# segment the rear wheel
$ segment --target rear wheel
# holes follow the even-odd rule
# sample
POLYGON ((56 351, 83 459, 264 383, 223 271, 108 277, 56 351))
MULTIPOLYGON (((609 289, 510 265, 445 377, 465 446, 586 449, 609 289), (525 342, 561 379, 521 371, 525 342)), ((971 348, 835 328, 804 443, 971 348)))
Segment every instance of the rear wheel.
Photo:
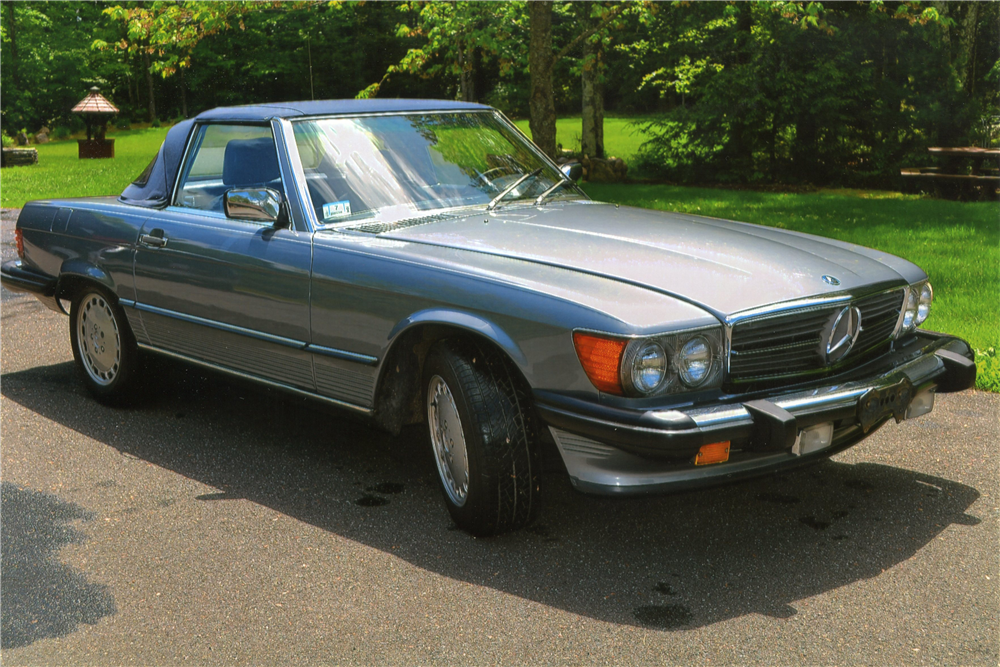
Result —
POLYGON ((88 288, 72 301, 70 313, 70 336, 75 360, 88 390, 103 402, 111 404, 125 403, 133 397, 138 358, 137 345, 127 321, 119 306, 101 290, 88 288))
POLYGON ((531 421, 528 397, 506 359, 498 352, 471 342, 449 340, 437 344, 430 350, 425 364, 424 383, 429 436, 445 501, 451 515, 460 528, 478 536, 493 535, 517 529, 529 523, 537 513, 539 496, 538 480, 539 462, 531 421))

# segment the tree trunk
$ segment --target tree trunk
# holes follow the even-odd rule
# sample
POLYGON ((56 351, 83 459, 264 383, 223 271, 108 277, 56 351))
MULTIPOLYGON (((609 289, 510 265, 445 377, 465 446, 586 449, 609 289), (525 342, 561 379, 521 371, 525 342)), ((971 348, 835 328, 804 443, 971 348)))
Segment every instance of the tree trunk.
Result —
POLYGON ((958 44, 954 58, 954 62, 959 82, 965 91, 971 95, 971 89, 974 85, 972 75, 974 58, 973 57, 979 13, 979 4, 974 2, 964 3, 965 14, 961 22, 961 29, 958 35, 958 44))
POLYGON ((815 183, 821 180, 819 171, 821 166, 819 159, 819 153, 817 142, 819 128, 815 112, 807 110, 797 119, 795 140, 792 146, 792 162, 797 176, 809 183, 815 183))
POLYGON ((600 80, 603 63, 601 61, 601 47, 588 41, 584 46, 584 58, 582 72, 582 130, 581 149, 582 153, 588 156, 600 158, 604 158, 603 131, 603 87, 600 80))
MULTIPOLYGON (((750 111, 742 101, 737 101, 733 109, 730 127, 730 140, 727 147, 732 171, 740 176, 743 181, 749 180, 754 170, 754 149, 752 132, 744 119, 750 111)), ((751 57, 752 35, 753 24, 752 7, 750 3, 736 3, 737 17, 736 23, 737 39, 735 59, 735 65, 737 69, 750 66, 751 57)))
POLYGON ((150 123, 154 122, 156 118, 156 112, 153 80, 149 55, 146 51, 143 51, 143 62, 146 80, 148 88, 148 114, 150 123))
POLYGON ((556 157, 556 119, 552 75, 554 60, 551 33, 552 1, 539 1, 528 3, 530 30, 529 55, 529 66, 531 86, 529 125, 534 143, 545 153, 551 157, 556 157))
POLYGON ((776 149, 778 130, 777 121, 777 114, 772 114, 770 131, 768 138, 769 164, 771 182, 777 182, 777 162, 776 149))
POLYGON ((18 58, 16 32, 16 23, 14 6, 14 2, 6 2, 5 5, 7 9, 9 20, 8 19, 9 26, 8 30, 9 34, 11 50, 11 61, 9 64, 11 68, 12 80, 16 88, 20 89, 20 82, 18 70, 18 58))
POLYGON ((458 58, 460 94, 462 101, 467 102, 475 102, 475 93, 474 50, 463 50, 460 43, 458 46, 458 58))
POLYGON ((184 68, 179 68, 180 80, 180 87, 182 110, 182 116, 187 119, 188 115, 186 97, 186 86, 184 74, 184 68))
POLYGON ((133 94, 133 80, 131 63, 126 62, 127 66, 125 72, 128 94, 130 113, 132 113, 132 108, 135 103, 135 98, 133 94))

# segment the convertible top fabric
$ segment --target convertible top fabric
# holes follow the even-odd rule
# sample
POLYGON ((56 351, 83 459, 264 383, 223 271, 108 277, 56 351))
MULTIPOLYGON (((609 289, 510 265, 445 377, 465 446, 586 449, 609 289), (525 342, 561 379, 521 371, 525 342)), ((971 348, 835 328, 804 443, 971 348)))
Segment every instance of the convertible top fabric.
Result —
POLYGON ((193 125, 198 121, 221 122, 229 121, 244 122, 265 122, 272 119, 351 114, 435 111, 485 110, 491 107, 472 103, 451 101, 408 99, 373 99, 367 100, 352 99, 346 100, 308 101, 216 108, 203 112, 194 119, 183 121, 171 128, 152 165, 146 181, 132 183, 120 194, 119 201, 126 204, 160 209, 168 205, 186 145, 193 125))
POLYGON ((197 120, 213 120, 265 121, 276 118, 296 118, 304 116, 319 116, 349 114, 463 110, 485 110, 491 107, 472 103, 436 100, 406 99, 350 99, 343 100, 307 101, 217 108, 204 112, 197 116, 197 120))
POLYGON ((153 163, 145 183, 136 182, 129 185, 119 197, 119 201, 126 204, 155 208, 161 208, 168 205, 189 135, 194 124, 194 120, 185 120, 170 129, 153 163))

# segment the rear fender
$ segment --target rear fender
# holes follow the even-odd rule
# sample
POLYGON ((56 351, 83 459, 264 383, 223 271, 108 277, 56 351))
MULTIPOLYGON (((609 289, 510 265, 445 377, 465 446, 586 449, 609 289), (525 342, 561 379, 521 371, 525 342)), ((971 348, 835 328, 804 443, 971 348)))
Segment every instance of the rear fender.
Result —
POLYGON ((56 294, 69 296, 74 287, 82 282, 95 283, 105 288, 110 295, 118 296, 114 280, 101 268, 81 258, 74 258, 63 263, 60 269, 59 278, 59 286, 56 294))

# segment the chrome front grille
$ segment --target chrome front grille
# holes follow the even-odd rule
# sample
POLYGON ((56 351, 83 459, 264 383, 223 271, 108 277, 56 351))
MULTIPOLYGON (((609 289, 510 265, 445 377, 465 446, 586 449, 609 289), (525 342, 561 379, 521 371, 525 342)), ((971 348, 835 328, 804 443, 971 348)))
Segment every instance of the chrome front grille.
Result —
POLYGON ((810 375, 818 375, 842 370, 887 350, 903 304, 904 289, 898 288, 858 298, 768 315, 768 313, 734 324, 731 338, 728 383, 734 385, 754 384, 762 386, 810 375), (861 314, 861 331, 850 353, 835 365, 827 365, 825 358, 825 346, 830 327, 839 313, 848 305, 856 306, 861 314))

